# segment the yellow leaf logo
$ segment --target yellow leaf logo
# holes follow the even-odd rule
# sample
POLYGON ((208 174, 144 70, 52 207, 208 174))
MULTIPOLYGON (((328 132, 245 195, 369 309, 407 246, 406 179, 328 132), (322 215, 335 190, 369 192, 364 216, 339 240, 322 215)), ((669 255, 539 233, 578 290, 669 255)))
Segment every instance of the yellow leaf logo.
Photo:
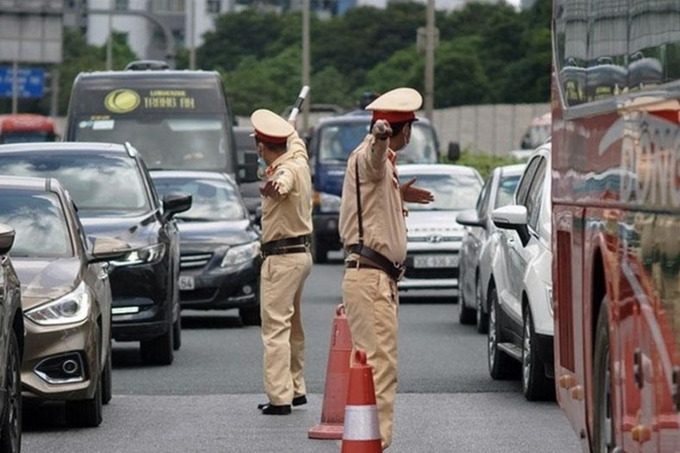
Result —
POLYGON ((127 113, 136 109, 140 103, 140 96, 135 91, 128 89, 119 89, 109 93, 104 100, 104 104, 106 109, 114 113, 127 113))

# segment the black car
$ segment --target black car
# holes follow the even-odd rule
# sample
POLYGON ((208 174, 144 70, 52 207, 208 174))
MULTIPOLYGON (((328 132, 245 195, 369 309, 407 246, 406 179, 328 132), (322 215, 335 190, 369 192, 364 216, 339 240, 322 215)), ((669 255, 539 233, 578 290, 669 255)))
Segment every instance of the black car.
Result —
POLYGON ((153 171, 152 177, 160 194, 189 193, 193 196, 192 209, 176 216, 181 239, 180 299, 182 308, 199 309, 226 309, 237 308, 244 325, 260 325, 259 291, 260 239, 259 229, 249 216, 247 208, 233 179, 223 173, 174 171, 153 171))
POLYGON ((0 452, 19 452, 21 447, 22 425, 21 366, 23 353, 24 337, 24 327, 21 306, 21 297, 20 282, 12 264, 9 254, 14 242, 15 234, 13 228, 0 223, 0 302, 0 353, 4 359, 0 369, 0 452))
POLYGON ((112 337, 118 341, 140 341, 142 361, 151 364, 170 364, 173 360, 173 352, 181 343, 178 278, 179 274, 179 236, 173 216, 191 207, 190 195, 170 194, 160 201, 143 160, 134 148, 127 144, 57 142, 8 145, 0 145, 0 174, 56 178, 67 188, 79 210, 79 215, 88 236, 109 236, 125 242, 132 248, 123 258, 110 262, 109 274, 113 298, 112 305, 112 337))

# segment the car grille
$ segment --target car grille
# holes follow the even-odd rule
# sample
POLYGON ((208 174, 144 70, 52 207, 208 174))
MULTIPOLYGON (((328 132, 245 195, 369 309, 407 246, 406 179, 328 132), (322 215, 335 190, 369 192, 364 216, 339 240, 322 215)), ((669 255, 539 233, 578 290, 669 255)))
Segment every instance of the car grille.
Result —
POLYGON ((208 263, 212 257, 213 253, 188 253, 186 254, 181 254, 180 259, 180 269, 195 269, 204 267, 208 263))
POLYGON ((412 279, 439 279, 458 278, 459 272, 458 268, 444 268, 422 269, 415 268, 411 267, 407 267, 405 278, 412 279))
POLYGON ((211 301, 214 298, 217 292, 217 288, 200 288, 195 290, 183 291, 181 293, 181 301, 184 302, 211 301))

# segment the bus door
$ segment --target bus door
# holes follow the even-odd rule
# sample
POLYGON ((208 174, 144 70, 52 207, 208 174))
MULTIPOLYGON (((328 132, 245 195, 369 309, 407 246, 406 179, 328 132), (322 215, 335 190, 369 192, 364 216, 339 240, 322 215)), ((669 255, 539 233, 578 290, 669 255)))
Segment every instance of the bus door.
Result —
MULTIPOLYGON (((587 296, 582 288, 586 288, 586 283, 582 280, 588 269, 580 269, 584 261, 581 251, 588 253, 592 246, 584 244, 584 209, 554 205, 553 210, 554 253, 553 262, 553 273, 563 278, 554 279, 555 327, 555 380, 557 400, 574 429, 578 433, 583 445, 588 445, 584 389, 586 372, 582 352, 585 346, 582 342, 584 326, 582 299, 587 296)), ((585 244, 594 244, 591 240, 585 244)))

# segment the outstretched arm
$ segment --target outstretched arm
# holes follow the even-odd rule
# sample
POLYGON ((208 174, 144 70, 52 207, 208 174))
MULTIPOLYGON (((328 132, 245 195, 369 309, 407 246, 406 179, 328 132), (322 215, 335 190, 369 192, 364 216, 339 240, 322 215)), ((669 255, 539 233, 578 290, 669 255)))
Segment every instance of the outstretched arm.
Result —
POLYGON ((413 186, 417 179, 413 178, 400 186, 403 201, 407 202, 411 202, 423 204, 427 204, 434 201, 434 195, 430 191, 413 186))

